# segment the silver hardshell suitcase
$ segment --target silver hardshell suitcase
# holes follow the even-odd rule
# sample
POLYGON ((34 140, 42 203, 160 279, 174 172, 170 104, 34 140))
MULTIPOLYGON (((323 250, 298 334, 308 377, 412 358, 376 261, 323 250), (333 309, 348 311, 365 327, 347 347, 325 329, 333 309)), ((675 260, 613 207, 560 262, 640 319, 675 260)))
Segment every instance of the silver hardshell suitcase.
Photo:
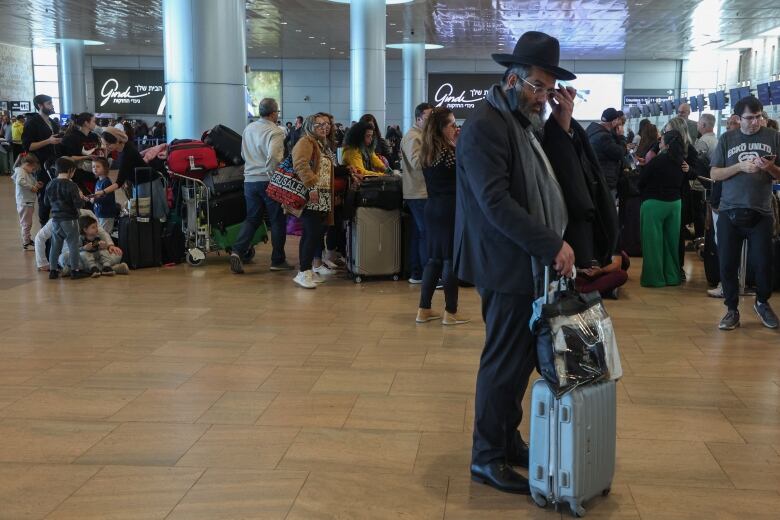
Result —
POLYGON ((393 280, 398 280, 401 270, 401 215, 400 210, 387 210, 379 208, 363 207, 358 207, 350 224, 347 257, 348 255, 348 268, 356 283, 360 283, 365 276, 393 276, 393 280))
POLYGON ((539 506, 567 504, 573 516, 580 517, 585 515, 584 503, 597 495, 609 493, 615 469, 616 437, 616 381, 605 381, 578 387, 556 399, 545 380, 539 379, 533 384, 532 393, 530 440, 529 482, 533 500, 539 506))

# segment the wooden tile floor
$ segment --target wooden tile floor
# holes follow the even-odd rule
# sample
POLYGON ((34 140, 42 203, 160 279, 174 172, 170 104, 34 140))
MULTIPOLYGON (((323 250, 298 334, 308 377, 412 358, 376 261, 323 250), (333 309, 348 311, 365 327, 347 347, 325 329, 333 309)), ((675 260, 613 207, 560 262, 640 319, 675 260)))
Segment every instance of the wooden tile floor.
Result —
MULTIPOLYGON (((52 282, 34 270, 33 253, 20 251, 11 182, 0 179, 0 520, 49 519, 465 519, 553 519, 562 515, 537 509, 527 497, 505 495, 471 482, 468 474, 475 374, 484 336, 477 295, 470 289, 461 291, 462 311, 477 321, 455 329, 413 324, 419 290, 402 282, 376 281, 358 285, 339 279, 310 292, 295 287, 289 274, 269 274, 267 246, 244 277, 230 275, 225 256, 210 258, 206 266, 151 269, 112 279, 52 282)), ((638 287, 639 260, 620 301, 608 303, 619 338, 626 376, 619 386, 618 466, 612 495, 590 505, 588 519, 780 519, 780 335, 763 328, 745 304, 743 328, 728 334, 715 329, 723 304, 705 296, 701 262, 691 257, 687 266, 691 281, 681 288, 648 290, 638 287)))

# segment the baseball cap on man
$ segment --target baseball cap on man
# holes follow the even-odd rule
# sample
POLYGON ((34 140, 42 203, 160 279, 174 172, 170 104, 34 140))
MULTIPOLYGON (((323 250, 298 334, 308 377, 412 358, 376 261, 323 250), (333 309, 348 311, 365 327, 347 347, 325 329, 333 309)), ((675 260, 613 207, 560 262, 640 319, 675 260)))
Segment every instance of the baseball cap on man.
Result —
POLYGON ((601 118, 601 122, 611 122, 619 118, 624 116, 624 113, 613 108, 608 108, 603 111, 601 118))

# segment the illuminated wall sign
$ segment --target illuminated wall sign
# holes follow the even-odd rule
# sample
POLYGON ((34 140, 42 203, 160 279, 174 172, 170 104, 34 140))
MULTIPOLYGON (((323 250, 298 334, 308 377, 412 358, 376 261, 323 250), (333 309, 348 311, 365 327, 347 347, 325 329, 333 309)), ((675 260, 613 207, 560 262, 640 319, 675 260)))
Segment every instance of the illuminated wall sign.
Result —
MULTIPOLYGON (((259 117, 259 111, 258 104, 264 98, 271 98, 275 99, 280 107, 282 107, 282 84, 280 71, 250 71, 247 75, 247 88, 249 96, 248 105, 248 112, 255 117, 259 117)), ((279 117, 283 116, 280 113, 279 117)))
POLYGON ((164 111, 164 97, 165 93, 164 72, 160 70, 104 69, 94 69, 95 112, 129 114, 141 114, 162 115, 164 111))
POLYGON ((8 105, 10 109, 10 111, 15 112, 31 112, 31 103, 28 101, 7 101, 8 105))
POLYGON ((484 100, 488 90, 492 85, 500 82, 501 74, 428 74, 428 102, 437 107, 446 107, 453 111, 456 119, 466 119, 476 106, 484 100))
POLYGON ((648 105, 653 102, 658 103, 662 102, 662 101, 667 98, 654 96, 632 95, 623 95, 623 106, 629 106, 648 105))

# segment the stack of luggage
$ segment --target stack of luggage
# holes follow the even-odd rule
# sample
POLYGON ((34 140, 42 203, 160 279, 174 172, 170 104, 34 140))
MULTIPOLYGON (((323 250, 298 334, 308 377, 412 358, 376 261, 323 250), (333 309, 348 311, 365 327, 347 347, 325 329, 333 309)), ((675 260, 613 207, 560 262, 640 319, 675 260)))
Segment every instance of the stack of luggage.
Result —
MULTIPOLYGON (((179 213, 183 214, 189 228, 193 228, 205 221, 207 213, 214 240, 219 248, 229 250, 237 235, 240 227, 246 216, 246 204, 244 194, 244 162, 241 155, 242 136, 224 125, 218 125, 203 134, 202 140, 177 140, 172 142, 169 148, 167 163, 168 169, 174 173, 195 179, 203 183, 208 191, 208 208, 191 207, 179 208, 179 213)), ((261 239, 265 239, 265 233, 257 231, 261 239)))
POLYGON ((118 244, 123 253, 123 260, 131 269, 135 269, 161 266, 163 262, 162 254, 163 248, 163 223, 154 212, 155 204, 155 190, 151 186, 157 175, 163 176, 150 167, 135 168, 132 181, 134 186, 133 197, 130 201, 128 214, 119 218, 118 244), (149 186, 148 193, 141 194, 141 183, 149 186), (138 183, 141 178, 144 182, 138 183))
POLYGON ((549 292, 549 267, 545 273, 546 294, 535 302, 532 329, 537 337, 537 368, 542 377, 534 383, 532 390, 529 481, 533 501, 542 508, 551 503, 557 507, 566 505, 575 517, 585 516, 584 503, 597 495, 607 495, 611 487, 615 466, 616 430, 616 380, 623 376, 612 323, 598 293, 581 294, 577 292, 572 281, 561 280, 556 290, 549 292))
POLYGON ((354 212, 347 231, 347 268, 356 283, 360 283, 366 276, 392 276, 394 280, 398 280, 402 270, 402 261, 401 212, 403 200, 401 178, 394 175, 365 177, 359 188, 351 195, 354 212))

